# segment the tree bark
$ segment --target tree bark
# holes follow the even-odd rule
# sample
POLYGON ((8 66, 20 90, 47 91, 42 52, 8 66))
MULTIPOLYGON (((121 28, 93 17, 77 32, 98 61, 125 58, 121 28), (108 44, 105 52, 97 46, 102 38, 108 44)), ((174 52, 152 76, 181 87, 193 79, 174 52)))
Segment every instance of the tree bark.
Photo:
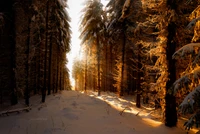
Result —
POLYGON ((45 57, 44 62, 44 83, 42 91, 42 102, 45 102, 46 94, 47 80, 47 57, 48 43, 48 20, 49 6, 49 1, 47 1, 46 10, 46 27, 45 31, 46 29, 45 42, 45 55, 44 59, 45 57))
POLYGON ((138 63, 137 68, 137 94, 136 98, 137 102, 136 100, 136 105, 139 109, 141 106, 141 102, 140 104, 141 98, 140 100, 141 96, 141 89, 142 91, 141 86, 141 80, 142 74, 141 70, 142 66, 141 61, 141 54, 140 56, 141 50, 141 44, 139 44, 138 47, 138 61, 137 65, 138 63))
POLYGON ((174 23, 170 23, 168 27, 168 32, 169 32, 168 36, 167 49, 166 54, 167 52, 168 67, 168 71, 169 75, 168 77, 169 79, 166 84, 166 94, 165 99, 166 103, 165 108, 165 125, 171 127, 176 126, 177 120, 176 102, 176 99, 174 95, 168 93, 168 90, 170 90, 170 88, 175 81, 176 79, 176 73, 175 60, 172 59, 172 56, 175 51, 176 45, 174 41, 174 39, 176 32, 176 27, 174 23))
POLYGON ((101 89, 100 84, 100 80, 101 82, 100 77, 100 46, 98 36, 97 34, 97 41, 96 39, 97 43, 97 64, 98 78, 98 83, 97 87, 98 91, 98 95, 99 97, 101 93, 100 89, 101 91, 100 87, 101 89))
POLYGON ((125 55, 126 41, 126 35, 125 30, 126 32, 125 24, 125 20, 123 23, 123 36, 122 51, 122 56, 121 63, 122 61, 121 72, 121 76, 120 87, 119 96, 123 96, 124 94, 124 69, 125 59, 125 55))
MULTIPOLYGON (((176 24, 173 22, 169 22, 168 27, 168 35, 167 40, 168 38, 166 52, 166 56, 168 63, 168 80, 166 84, 166 90, 165 103, 166 101, 165 108, 165 118, 164 116, 165 121, 165 125, 169 127, 171 127, 176 126, 177 120, 176 102, 176 100, 175 96, 174 96, 168 92, 170 89, 170 88, 175 81, 176 79, 176 73, 175 60, 172 59, 172 56, 175 52, 176 48, 176 44, 174 39, 176 35, 176 24)), ((177 5, 175 0, 167 0, 167 2, 168 10, 172 10, 176 11, 177 5)))
POLYGON ((49 69, 48 74, 48 95, 52 94, 51 93, 52 81, 52 73, 51 75, 52 71, 52 59, 53 61, 52 56, 52 36, 51 34, 50 41, 50 46, 49 59, 49 66, 48 71, 49 69))
MULTIPOLYGON (((18 103, 18 100, 16 88, 16 80, 15 75, 16 61, 15 56, 16 58, 15 53, 16 52, 15 49, 16 45, 15 38, 16 36, 15 25, 14 21, 15 23, 15 12, 13 8, 12 8, 14 4, 14 1, 10 3, 12 4, 8 6, 10 6, 9 10, 10 8, 11 10, 11 15, 10 13, 11 21, 10 19, 11 23, 10 21, 11 25, 11 29, 10 33, 11 32, 9 36, 11 37, 11 63, 12 70, 11 71, 11 87, 12 91, 11 96, 11 105, 14 105, 18 103)), ((8 15, 7 18, 9 18, 8 15)))
POLYGON ((31 18, 27 18, 29 19, 28 22, 28 31, 27 44, 27 48, 26 53, 27 57, 26 66, 26 87, 24 97, 25 95, 25 103, 28 107, 29 105, 30 92, 29 87, 29 77, 30 77, 29 73, 29 69, 30 63, 29 65, 30 61, 28 60, 30 60, 29 56, 30 46, 30 30, 31 18))
POLYGON ((84 86, 85 93, 87 89, 87 53, 86 56, 85 63, 86 61, 85 66, 85 88, 84 86))
POLYGON ((112 53, 113 49, 113 47, 114 46, 110 45, 110 70, 111 72, 109 74, 110 84, 109 82, 110 87, 110 91, 114 92, 113 83, 114 83, 113 76, 113 60, 114 62, 113 58, 114 60, 113 55, 113 51, 112 53))
POLYGON ((57 45, 57 50, 58 54, 57 52, 56 57, 57 55, 56 60, 56 87, 55 91, 57 94, 58 90, 58 87, 59 83, 58 85, 59 78, 59 50, 57 45))

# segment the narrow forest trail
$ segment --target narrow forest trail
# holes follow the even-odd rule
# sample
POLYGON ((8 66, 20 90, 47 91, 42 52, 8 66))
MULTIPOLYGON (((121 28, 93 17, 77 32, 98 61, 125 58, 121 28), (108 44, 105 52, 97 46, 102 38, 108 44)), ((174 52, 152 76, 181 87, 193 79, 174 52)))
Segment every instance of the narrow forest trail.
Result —
POLYGON ((4 117, 0 117, 0 134, 186 134, 183 130, 176 128, 167 128, 162 124, 156 125, 150 125, 139 116, 135 116, 134 114, 124 113, 120 115, 118 110, 114 109, 109 105, 101 100, 76 91, 63 91, 62 94, 52 95, 48 96, 46 102, 48 103, 38 105, 40 99, 39 96, 34 98, 34 102, 32 106, 32 110, 29 112, 25 112, 17 114, 13 114, 4 117))

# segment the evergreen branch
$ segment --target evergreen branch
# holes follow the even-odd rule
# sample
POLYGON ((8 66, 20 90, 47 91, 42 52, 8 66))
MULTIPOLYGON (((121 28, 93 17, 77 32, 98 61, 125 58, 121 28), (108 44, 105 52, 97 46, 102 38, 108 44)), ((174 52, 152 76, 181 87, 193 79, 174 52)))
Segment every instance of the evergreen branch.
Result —
POLYGON ((200 43, 190 43, 182 47, 173 54, 172 57, 174 59, 183 58, 183 57, 188 55, 189 54, 197 53, 197 49, 199 49, 200 45, 200 43))

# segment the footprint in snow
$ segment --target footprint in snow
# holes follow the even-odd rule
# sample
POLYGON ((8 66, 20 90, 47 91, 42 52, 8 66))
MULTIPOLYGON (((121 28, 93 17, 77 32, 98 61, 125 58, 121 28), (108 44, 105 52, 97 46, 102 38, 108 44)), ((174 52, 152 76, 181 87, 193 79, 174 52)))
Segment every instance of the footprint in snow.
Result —
POLYGON ((75 108, 77 108, 77 107, 78 103, 77 105, 76 101, 73 101, 71 105, 75 108))

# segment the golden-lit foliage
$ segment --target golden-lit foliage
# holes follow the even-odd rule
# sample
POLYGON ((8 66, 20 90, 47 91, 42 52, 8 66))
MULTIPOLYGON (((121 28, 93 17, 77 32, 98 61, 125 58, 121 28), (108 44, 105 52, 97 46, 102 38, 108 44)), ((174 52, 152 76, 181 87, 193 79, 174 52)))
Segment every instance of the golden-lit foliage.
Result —
MULTIPOLYGON (((180 1, 176 0, 171 1, 169 0, 133 0, 135 1, 127 0, 110 0, 104 11, 103 15, 105 26, 101 31, 101 33, 98 39, 101 43, 103 49, 95 48, 89 48, 92 50, 97 50, 91 53, 98 52, 100 49, 101 58, 106 60, 101 60, 101 66, 99 70, 101 71, 101 83, 103 91, 107 89, 106 85, 111 85, 112 91, 117 91, 119 95, 126 93, 144 93, 155 92, 155 96, 154 100, 159 99, 164 114, 166 106, 166 95, 170 95, 175 79, 191 73, 194 77, 190 77, 191 81, 186 78, 180 80, 188 80, 186 83, 197 81, 198 73, 199 51, 199 23, 200 25, 199 16, 199 1, 195 0, 191 1, 185 0, 180 1), (174 59, 176 59, 176 65, 174 59), (103 81, 110 80, 107 82, 103 81)), ((86 29, 82 29, 81 37, 86 43, 84 45, 90 44, 90 46, 94 45, 97 34, 90 34, 90 35, 94 36, 93 40, 89 39, 89 31, 93 26, 97 26, 93 23, 89 28, 89 24, 94 21, 95 17, 91 18, 92 9, 87 12, 85 17, 82 21, 86 29)), ((189 84, 188 88, 191 88, 187 91, 190 91, 194 84, 189 84)), ((93 61, 91 56, 87 55, 89 60, 87 61, 93 61)), ((173 106, 176 107, 176 102, 173 100, 173 106)), ((179 92, 179 96, 181 94, 187 92, 179 92)), ((86 7, 84 11, 87 11, 86 7)), ((181 86, 176 86, 177 88, 181 86)))

